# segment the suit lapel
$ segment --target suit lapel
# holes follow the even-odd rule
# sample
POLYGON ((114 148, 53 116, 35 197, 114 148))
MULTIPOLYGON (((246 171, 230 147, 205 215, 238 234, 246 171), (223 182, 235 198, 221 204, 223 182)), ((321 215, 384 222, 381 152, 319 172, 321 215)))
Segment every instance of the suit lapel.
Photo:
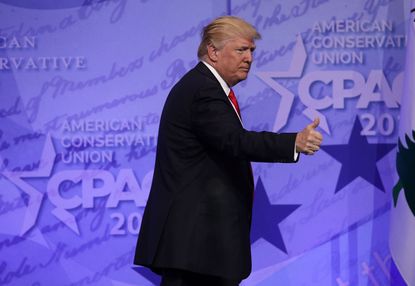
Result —
POLYGON ((232 104, 228 98, 228 95, 223 91, 222 87, 219 82, 213 74, 205 64, 201 62, 200 62, 196 65, 195 69, 202 73, 203 74, 207 77, 215 81, 215 82, 220 90, 222 90, 222 93, 228 105, 231 109, 234 114, 240 123, 243 128, 243 124, 241 119, 238 115, 232 104))

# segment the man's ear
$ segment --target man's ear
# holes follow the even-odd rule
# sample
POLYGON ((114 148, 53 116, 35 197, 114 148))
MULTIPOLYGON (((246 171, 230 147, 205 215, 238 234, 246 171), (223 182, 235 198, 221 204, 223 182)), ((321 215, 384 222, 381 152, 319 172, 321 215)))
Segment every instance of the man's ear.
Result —
POLYGON ((217 62, 218 57, 217 54, 218 50, 214 47, 212 43, 209 43, 207 47, 207 54, 210 60, 210 61, 215 62, 217 62))

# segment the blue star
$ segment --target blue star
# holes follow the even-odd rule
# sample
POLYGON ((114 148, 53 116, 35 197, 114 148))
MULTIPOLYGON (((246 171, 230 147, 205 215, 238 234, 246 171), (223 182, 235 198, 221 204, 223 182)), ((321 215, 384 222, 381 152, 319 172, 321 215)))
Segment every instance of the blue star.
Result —
POLYGON ((161 281, 161 277, 152 272, 151 270, 145 267, 139 267, 136 266, 132 267, 132 269, 141 275, 154 285, 159 285, 161 281))
POLYGON ((376 163, 393 149, 396 147, 396 144, 378 143, 380 144, 369 144, 365 136, 361 135, 362 126, 357 116, 349 140, 348 144, 321 146, 322 149, 342 164, 341 170, 339 176, 336 187, 335 192, 336 193, 342 189, 359 176, 376 187, 383 192, 385 191, 376 163))
POLYGON ((279 228, 278 224, 286 218, 301 205, 272 205, 269 200, 261 179, 259 177, 256 186, 254 201, 252 222, 251 237, 251 244, 252 244, 261 237, 265 239, 279 249, 286 253, 287 253, 286 247, 279 228))

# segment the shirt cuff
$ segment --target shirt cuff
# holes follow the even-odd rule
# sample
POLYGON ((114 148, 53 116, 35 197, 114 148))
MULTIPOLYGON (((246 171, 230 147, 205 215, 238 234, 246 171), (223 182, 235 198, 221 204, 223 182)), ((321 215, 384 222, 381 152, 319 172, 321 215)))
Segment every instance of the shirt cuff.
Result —
POLYGON ((300 153, 296 151, 296 147, 294 143, 294 161, 297 161, 299 154, 300 153))

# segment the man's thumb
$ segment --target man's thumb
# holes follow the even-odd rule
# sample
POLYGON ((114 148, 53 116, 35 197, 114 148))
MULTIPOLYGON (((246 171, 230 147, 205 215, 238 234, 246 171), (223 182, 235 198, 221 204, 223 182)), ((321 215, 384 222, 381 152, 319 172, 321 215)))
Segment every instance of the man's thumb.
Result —
POLYGON ((317 128, 320 122, 320 121, 319 117, 315 118, 314 120, 309 126, 314 129, 317 128))

